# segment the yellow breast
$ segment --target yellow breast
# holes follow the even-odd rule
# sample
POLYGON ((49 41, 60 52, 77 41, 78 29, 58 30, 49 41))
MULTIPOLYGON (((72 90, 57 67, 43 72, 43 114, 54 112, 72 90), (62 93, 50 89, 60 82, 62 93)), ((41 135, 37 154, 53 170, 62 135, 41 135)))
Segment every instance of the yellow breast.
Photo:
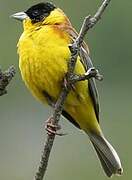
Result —
MULTIPOLYGON (((27 86, 31 91, 35 97, 42 101, 46 101, 42 93, 44 90, 49 93, 52 97, 57 98, 59 93, 60 93, 62 82, 64 76, 67 71, 67 64, 70 57, 70 52, 68 46, 70 42, 70 38, 66 33, 60 32, 57 33, 57 29, 54 28, 50 26, 44 26, 44 29, 43 27, 32 32, 24 32, 21 37, 18 44, 18 51, 20 58, 19 64, 23 80, 24 80, 27 86)), ((84 69, 79 60, 78 61, 76 66, 76 70, 78 74, 84 73, 84 69)), ((78 89, 79 87, 79 82, 77 87, 78 89)), ((82 82, 85 84, 87 83, 82 82)))

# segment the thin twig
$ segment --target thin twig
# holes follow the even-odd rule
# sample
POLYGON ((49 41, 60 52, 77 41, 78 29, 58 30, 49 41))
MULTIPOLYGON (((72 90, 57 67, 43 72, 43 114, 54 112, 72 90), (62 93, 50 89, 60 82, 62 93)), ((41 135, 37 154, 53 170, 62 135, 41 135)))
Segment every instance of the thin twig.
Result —
POLYGON ((87 80, 93 77, 98 80, 101 81, 103 80, 103 77, 100 73, 99 75, 98 69, 97 71, 94 67, 89 69, 88 70, 85 74, 81 75, 75 74, 72 74, 74 75, 70 77, 70 82, 71 84, 75 84, 76 82, 81 81, 87 80))
POLYGON ((7 88, 7 86, 10 82, 13 77, 14 77, 15 73, 15 68, 12 66, 8 68, 9 69, 4 72, 3 73, 0 67, 0 96, 1 96, 7 93, 6 86, 7 88))
MULTIPOLYGON (((85 18, 81 29, 79 34, 77 38, 73 44, 69 46, 69 48, 71 52, 71 57, 68 66, 67 80, 69 84, 67 87, 63 86, 62 90, 58 99, 55 105, 54 112, 52 116, 53 123, 54 125, 58 125, 63 108, 63 106, 67 96, 71 89, 70 82, 71 82, 70 79, 73 74, 75 66, 77 59, 78 53, 79 55, 79 50, 81 46, 84 39, 84 37, 90 28, 91 28, 98 22, 101 17, 107 6, 110 2, 112 0, 104 0, 102 4, 99 8, 94 16, 92 18, 90 15, 85 18)), ((47 167, 50 153, 52 148, 55 137, 55 135, 47 135, 46 140, 44 146, 44 150, 43 150, 40 162, 37 173, 36 172, 35 180, 43 180, 47 167)), ((84 80, 83 78, 82 80, 84 80)))

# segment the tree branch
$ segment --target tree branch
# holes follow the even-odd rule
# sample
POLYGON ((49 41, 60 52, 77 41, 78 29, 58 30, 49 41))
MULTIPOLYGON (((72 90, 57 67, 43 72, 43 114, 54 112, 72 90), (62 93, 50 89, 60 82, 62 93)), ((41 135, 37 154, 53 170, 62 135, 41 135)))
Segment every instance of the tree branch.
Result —
POLYGON ((15 73, 15 69, 12 65, 10 68, 9 66, 9 69, 4 72, 3 73, 0 67, 0 96, 1 96, 7 93, 6 86, 7 88, 7 86, 10 82, 13 77, 14 77, 15 73))
MULTIPOLYGON (((71 52, 71 57, 68 65, 67 80, 67 88, 63 83, 63 87, 59 97, 55 105, 54 111, 52 117, 51 117, 53 125, 58 125, 63 108, 66 98, 72 87, 70 85, 72 81, 71 77, 73 77, 73 74, 75 66, 79 52, 81 46, 85 36, 89 29, 93 27, 99 20, 101 17, 107 6, 110 2, 112 0, 104 0, 102 4, 99 8, 94 16, 92 18, 90 15, 85 18, 79 34, 77 38, 73 44, 69 46, 69 48, 71 52)), ((43 150, 38 170, 36 173, 35 180, 43 180, 47 167, 50 153, 52 148, 55 137, 55 135, 51 134, 53 135, 47 135, 46 140, 44 146, 44 150, 43 150)), ((91 74, 89 75, 86 74, 81 80, 86 80, 84 79, 90 78, 91 74)), ((77 80, 79 81, 79 79, 77 80)))

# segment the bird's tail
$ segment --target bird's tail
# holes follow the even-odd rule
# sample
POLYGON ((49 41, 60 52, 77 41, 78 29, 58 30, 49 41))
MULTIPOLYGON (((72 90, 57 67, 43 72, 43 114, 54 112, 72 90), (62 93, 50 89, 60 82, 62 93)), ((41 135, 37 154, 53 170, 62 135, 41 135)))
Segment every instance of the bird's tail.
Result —
POLYGON ((95 133, 90 133, 88 134, 93 145, 95 149, 100 160, 102 166, 107 176, 110 177, 114 174, 119 175, 121 175, 123 171, 123 168, 122 168, 120 160, 116 152, 109 142, 108 142, 101 133, 101 135, 93 134, 95 133))

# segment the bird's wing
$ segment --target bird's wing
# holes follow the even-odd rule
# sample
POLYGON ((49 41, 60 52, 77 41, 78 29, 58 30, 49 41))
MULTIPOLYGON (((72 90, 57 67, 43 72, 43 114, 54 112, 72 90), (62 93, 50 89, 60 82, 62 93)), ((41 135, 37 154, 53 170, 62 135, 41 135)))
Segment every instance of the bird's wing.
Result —
MULTIPOLYGON (((92 99, 95 111, 96 116, 99 123, 99 108, 100 110, 99 105, 99 98, 98 91, 96 85, 95 78, 90 78, 89 81, 88 85, 90 94, 92 99)), ((80 56, 82 60, 83 58, 82 62, 87 72, 88 69, 93 67, 92 61, 91 60, 89 56, 83 47, 82 47, 80 51, 80 56)))
MULTIPOLYGON (((100 110, 99 101, 99 97, 97 87, 96 88, 95 78, 90 78, 89 81, 88 85, 89 91, 93 102, 95 113, 98 121, 99 123, 99 108, 100 110)), ((90 68, 94 67, 93 66, 92 62, 89 56, 89 50, 87 45, 84 41, 83 43, 79 53, 80 57, 80 59, 86 71, 90 68)), ((73 41, 77 38, 78 34, 73 28, 74 27, 69 26, 67 29, 69 30, 67 30, 73 40, 73 41)))

